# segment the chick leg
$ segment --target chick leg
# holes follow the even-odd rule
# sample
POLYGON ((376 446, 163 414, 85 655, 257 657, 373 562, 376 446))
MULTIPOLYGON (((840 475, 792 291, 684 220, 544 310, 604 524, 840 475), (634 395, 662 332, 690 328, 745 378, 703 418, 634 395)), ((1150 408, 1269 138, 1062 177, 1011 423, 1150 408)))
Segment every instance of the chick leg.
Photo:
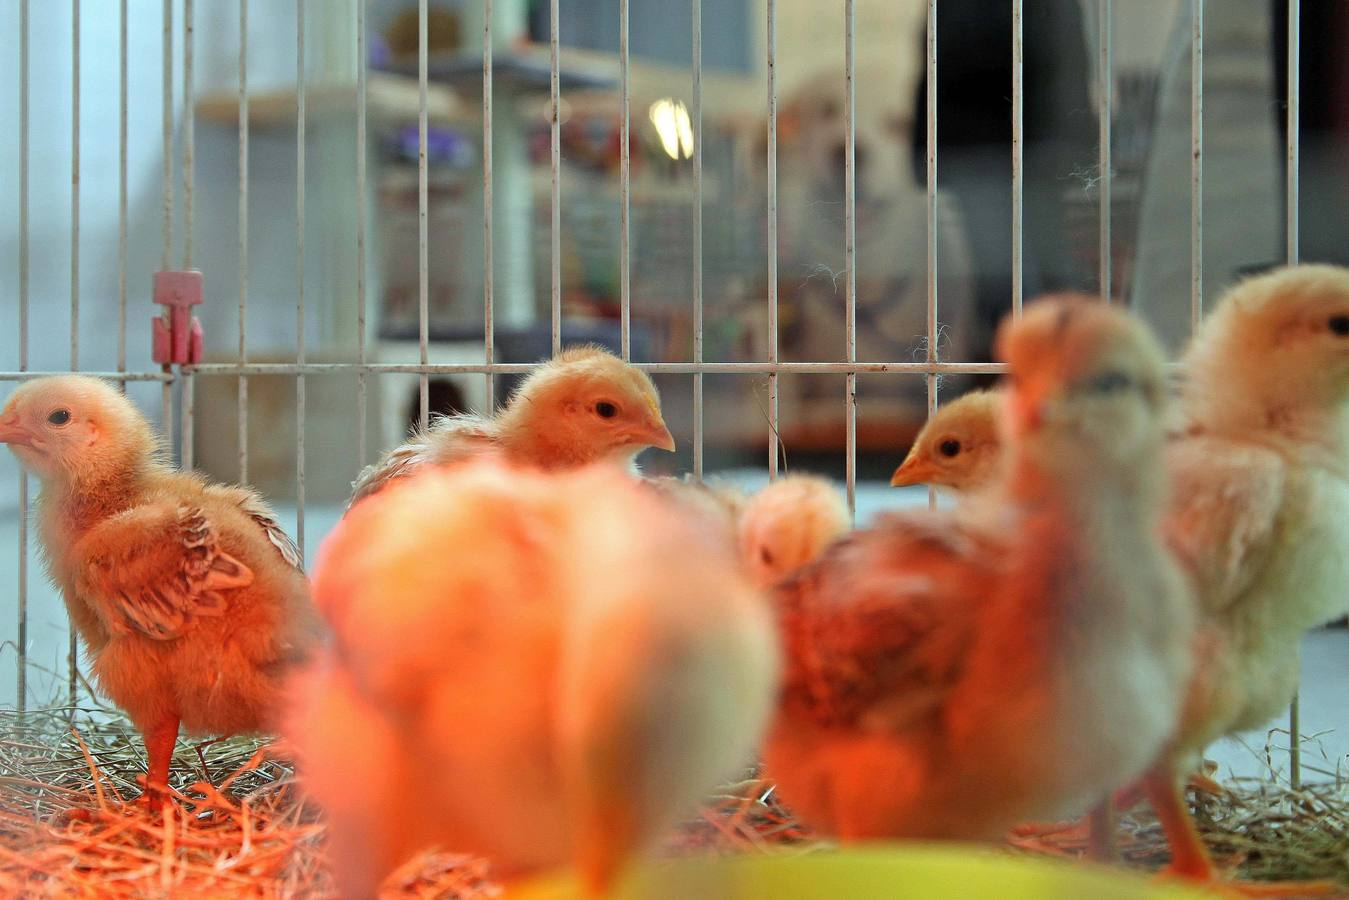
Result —
MULTIPOLYGON (((1179 780, 1169 766, 1162 765, 1147 774, 1142 781, 1142 787, 1158 818, 1167 837, 1173 856, 1164 874, 1188 880, 1214 883, 1223 879, 1204 844, 1186 804, 1179 780)), ((1339 892, 1339 886, 1330 881, 1311 881, 1303 882, 1281 881, 1258 883, 1246 882, 1230 883, 1230 887, 1247 896, 1329 895, 1339 892)))
POLYGON ((143 736, 148 756, 148 771, 145 783, 145 801, 149 810, 156 813, 161 808, 164 795, 167 791, 167 780, 179 726, 179 719, 174 716, 162 720, 146 729, 143 736))
POLYGON ((1166 871, 1170 874, 1195 881, 1211 881, 1217 878, 1217 870, 1188 810, 1177 778, 1169 766, 1160 765, 1142 778, 1141 787, 1159 819, 1171 850, 1172 860, 1166 871))
POLYGON ((1115 829, 1116 825, 1116 810, 1113 796, 1107 796, 1089 814, 1089 824, 1087 858, 1099 862, 1114 862, 1116 855, 1115 829))

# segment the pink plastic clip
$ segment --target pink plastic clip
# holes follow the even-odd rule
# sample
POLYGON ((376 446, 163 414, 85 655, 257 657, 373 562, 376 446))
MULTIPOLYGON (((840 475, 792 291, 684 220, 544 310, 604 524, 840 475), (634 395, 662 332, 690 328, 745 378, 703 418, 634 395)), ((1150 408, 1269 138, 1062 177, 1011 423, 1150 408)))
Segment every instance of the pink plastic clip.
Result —
POLYGON ((203 331, 200 321, 190 314, 191 307, 203 303, 203 277, 201 271, 163 271, 154 273, 153 290, 153 302, 169 307, 169 321, 167 326, 161 316, 152 320, 153 333, 152 356, 154 361, 162 365, 174 364, 181 365, 199 363, 203 354, 203 331))

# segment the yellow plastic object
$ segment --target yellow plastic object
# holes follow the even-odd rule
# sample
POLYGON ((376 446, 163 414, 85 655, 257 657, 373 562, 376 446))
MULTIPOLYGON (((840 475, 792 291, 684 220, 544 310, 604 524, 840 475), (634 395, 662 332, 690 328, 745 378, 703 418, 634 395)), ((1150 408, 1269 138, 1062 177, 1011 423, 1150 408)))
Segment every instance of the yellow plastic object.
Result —
MULTIPOLYGON (((637 867, 609 900, 887 900, 952 900, 956 898, 995 898, 999 900, 1199 900, 1213 895, 1130 872, 1055 860, 1012 856, 1006 853, 936 846, 874 847, 839 851, 747 857, 658 861, 637 867)), ((511 900, 581 900, 585 895, 571 876, 559 876, 518 885, 506 892, 511 900)))

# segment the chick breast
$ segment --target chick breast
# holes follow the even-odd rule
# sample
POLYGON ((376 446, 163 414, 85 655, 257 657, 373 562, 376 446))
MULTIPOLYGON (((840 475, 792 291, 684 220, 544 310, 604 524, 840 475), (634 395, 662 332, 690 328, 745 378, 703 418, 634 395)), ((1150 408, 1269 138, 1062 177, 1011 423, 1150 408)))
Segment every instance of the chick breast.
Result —
POLYGON ((699 522, 607 467, 550 475, 479 463, 448 470, 427 469, 353 508, 324 547, 316 581, 316 596, 336 635, 333 650, 300 687, 290 730, 301 752, 307 784, 331 817, 335 863, 344 883, 368 890, 399 860, 428 843, 487 856, 507 873, 573 860, 589 881, 599 884, 707 791, 747 761, 772 701, 776 669, 774 630, 762 598, 747 586, 726 546, 701 534, 699 522))

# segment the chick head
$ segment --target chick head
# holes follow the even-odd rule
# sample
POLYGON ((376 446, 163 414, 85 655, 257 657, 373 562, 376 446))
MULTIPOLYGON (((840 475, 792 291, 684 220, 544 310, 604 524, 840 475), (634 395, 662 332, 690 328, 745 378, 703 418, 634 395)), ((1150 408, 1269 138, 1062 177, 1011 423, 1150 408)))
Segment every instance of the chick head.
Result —
POLYGON ((850 513, 838 491, 828 480, 814 476, 789 475, 773 482, 750 498, 741 516, 739 528, 739 543, 742 562, 757 585, 767 587, 777 583, 814 560, 830 544, 850 528, 850 513))
POLYGON ((113 386, 97 378, 73 375, 45 377, 23 383, 12 393, 0 416, 0 442, 6 443, 24 466, 44 480, 63 482, 88 482, 108 477, 131 468, 137 460, 146 458, 156 445, 150 425, 132 403, 113 386))
POLYGON ((570 448, 577 460, 586 461, 612 457, 629 458, 649 446, 673 452, 676 444, 662 417, 659 393, 649 376, 599 347, 585 346, 570 348, 532 372, 513 394, 503 415, 505 428, 515 427, 543 437, 552 445, 570 448))
POLYGON ((1186 379, 1183 389, 1187 407, 1203 425, 1217 426, 1228 422, 1262 429, 1278 425, 1292 409, 1337 412, 1349 405, 1349 269, 1328 265, 1310 264, 1282 268, 1242 281, 1231 290, 1208 317, 1185 356, 1186 379))
POLYGON ((1053 299, 1029 305, 1020 321, 1006 320, 1000 329, 997 341, 998 354, 1008 365, 1006 400, 1003 409, 1003 432, 1046 467, 1080 472, 1085 476, 1108 469, 1132 471, 1140 458, 1159 451, 1163 439, 1166 396, 1164 358, 1158 342, 1142 322, 1119 309, 1100 303, 1087 304, 1053 299))
POLYGON ((973 391, 938 409, 921 430, 902 464, 895 471, 891 480, 892 487, 927 484, 963 491, 976 490, 995 480, 1001 457, 1001 443, 998 431, 999 394, 988 391, 973 391))

